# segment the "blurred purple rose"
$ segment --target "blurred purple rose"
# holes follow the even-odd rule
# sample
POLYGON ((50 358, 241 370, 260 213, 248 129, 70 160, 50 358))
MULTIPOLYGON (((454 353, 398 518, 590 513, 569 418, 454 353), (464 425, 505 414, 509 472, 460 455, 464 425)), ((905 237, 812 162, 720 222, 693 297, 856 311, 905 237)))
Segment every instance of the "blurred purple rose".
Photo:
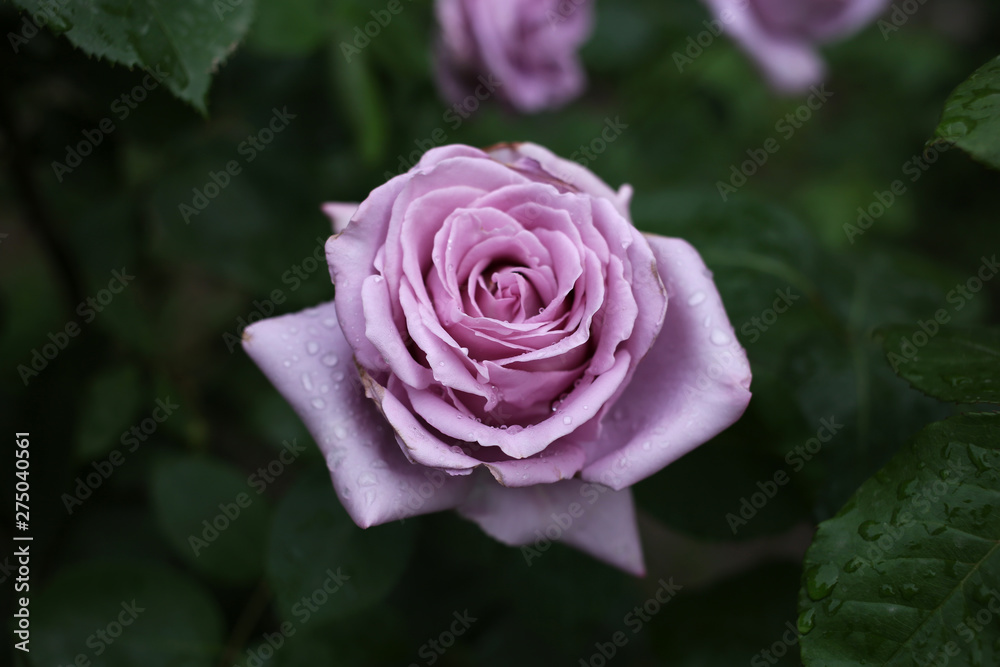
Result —
POLYGON ((559 539, 635 574, 644 570, 630 487, 716 435, 739 418, 749 401, 750 370, 710 275, 697 252, 683 240, 640 234, 629 220, 629 186, 615 192, 585 168, 532 144, 503 144, 484 151, 459 145, 431 149, 413 169, 374 190, 361 205, 327 204, 336 234, 327 242, 327 256, 336 290, 334 303, 253 324, 244 335, 245 349, 305 421, 327 458, 335 489, 352 518, 363 527, 453 507, 507 545, 559 539))
MULTIPOLYGON (((576 53, 590 34, 592 22, 592 0, 436 0, 436 13, 440 32, 437 50, 437 80, 443 95, 452 103, 462 104, 470 96, 483 98, 492 93, 521 112, 534 112, 563 105, 580 94, 585 84, 585 76, 576 53)), ((478 105, 478 101, 470 100, 465 109, 470 112, 478 105)))
POLYGON ((869 23, 888 6, 890 0, 704 0, 728 34, 742 46, 757 62, 773 86, 782 92, 798 92, 820 82, 824 75, 824 65, 817 52, 817 45, 846 37, 869 23))

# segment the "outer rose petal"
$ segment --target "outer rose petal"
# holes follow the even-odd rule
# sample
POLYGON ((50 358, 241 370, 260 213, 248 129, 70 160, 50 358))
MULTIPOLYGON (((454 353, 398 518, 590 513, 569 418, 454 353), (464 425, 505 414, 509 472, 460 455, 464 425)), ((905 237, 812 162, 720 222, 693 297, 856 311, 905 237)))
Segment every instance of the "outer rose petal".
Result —
POLYGON ((333 303, 325 303, 313 309, 261 321, 246 328, 243 338, 244 349, 304 421, 325 456, 338 497, 353 520, 363 528, 407 517, 451 508, 463 501, 472 486, 470 477, 455 477, 409 463, 400 449, 392 430, 367 398, 352 358, 353 352, 341 331, 333 303), (431 480, 433 476, 441 485, 428 499, 418 495, 416 489, 431 480))
POLYGON ((622 489, 648 477, 729 427, 742 415, 750 399, 749 387, 751 375, 745 352, 736 340, 721 300, 710 274, 696 250, 683 240, 646 235, 667 289, 669 301, 662 330, 646 357, 641 361, 632 380, 605 420, 601 438, 588 448, 588 462, 581 474, 582 479, 622 489))
POLYGON ((333 232, 335 234, 342 233, 359 207, 358 203, 329 202, 322 205, 323 212, 331 219, 333 232))
POLYGON ((612 491, 604 487, 575 480, 512 489, 497 486, 492 479, 483 478, 459 509, 459 513, 478 524, 483 530, 500 541, 513 546, 532 544, 539 540, 539 534, 547 539, 546 529, 559 531, 561 540, 603 561, 638 576, 644 576, 645 570, 631 491, 612 491), (573 518, 570 513, 573 504, 580 506, 574 513, 580 516, 573 518), (566 528, 567 516, 572 523, 566 528))

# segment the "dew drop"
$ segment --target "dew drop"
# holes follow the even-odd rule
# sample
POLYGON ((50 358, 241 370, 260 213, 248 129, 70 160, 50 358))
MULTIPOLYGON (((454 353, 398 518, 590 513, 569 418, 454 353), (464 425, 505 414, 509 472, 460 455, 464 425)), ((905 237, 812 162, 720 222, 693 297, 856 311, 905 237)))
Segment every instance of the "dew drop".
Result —
POLYGON ((319 350, 319 345, 314 341, 309 341, 306 346, 308 354, 313 355, 317 354, 319 350))
POLYGON ((328 328, 335 328, 337 325, 337 321, 333 318, 325 318, 321 323, 328 328))
POLYGON ((704 320, 703 321, 703 325, 706 329, 707 328, 711 325, 711 318, 707 316, 706 316, 704 320))
POLYGON ((308 373, 304 373, 301 378, 302 386, 308 391, 313 391, 314 386, 310 377, 308 373))
POLYGON ((901 586, 901 591, 902 597, 906 600, 910 600, 914 598, 919 592, 919 588, 914 584, 910 583, 906 583, 901 586))
POLYGON ((863 558, 859 557, 853 558, 845 564, 844 569, 846 572, 851 573, 855 572, 860 569, 864 566, 866 562, 863 558))
POLYGON ((377 485, 377 478, 375 474, 369 471, 367 471, 358 476, 357 481, 358 486, 373 486, 377 485))
POLYGON ((333 354, 326 354, 321 358, 321 362, 325 365, 329 367, 333 367, 339 362, 339 358, 333 354))
POLYGON ((339 383, 339 382, 343 381, 344 377, 345 377, 343 372, 337 372, 334 376, 334 380, 339 383))
POLYGON ((365 492, 365 499, 368 506, 374 505, 376 498, 376 492, 373 490, 369 490, 365 492))
POLYGON ((284 367, 288 368, 292 366, 291 361, 287 360, 286 359, 283 363, 284 367))
POLYGON ((838 581, 840 572, 838 567, 830 562, 825 564, 814 566, 807 571, 806 576, 806 586, 808 595, 812 600, 817 601, 822 599, 829 595, 838 581))
POLYGON ((568 425, 572 424, 573 420, 571 416, 565 416, 562 421, 564 425, 568 425))
POLYGON ((688 301, 688 305, 692 306, 696 306, 704 302, 707 297, 705 293, 701 291, 697 291, 689 297, 688 301))
POLYGON ((870 520, 864 522, 859 525, 858 530, 859 535, 866 541, 876 541, 884 534, 884 530, 880 522, 870 520))
POLYGON ((338 425, 334 427, 334 434, 337 438, 342 439, 346 437, 347 433, 345 429, 342 426, 338 425))
POLYGON ((641 444, 643 450, 649 451, 652 447, 652 445, 651 441, 646 441, 641 444))
POLYGON ((718 328, 712 331, 710 338, 712 343, 721 346, 726 345, 730 342, 730 338, 728 334, 718 328))
POLYGON ((293 335, 297 335, 299 331, 298 327, 293 326, 289 328, 289 333, 293 335))
POLYGON ((319 410, 324 409, 326 405, 323 399, 317 397, 317 398, 312 399, 311 404, 315 409, 319 410))
POLYGON ((800 614, 797 620, 797 629, 802 635, 809 633, 813 628, 815 624, 814 615, 815 617, 815 608, 810 608, 800 614))

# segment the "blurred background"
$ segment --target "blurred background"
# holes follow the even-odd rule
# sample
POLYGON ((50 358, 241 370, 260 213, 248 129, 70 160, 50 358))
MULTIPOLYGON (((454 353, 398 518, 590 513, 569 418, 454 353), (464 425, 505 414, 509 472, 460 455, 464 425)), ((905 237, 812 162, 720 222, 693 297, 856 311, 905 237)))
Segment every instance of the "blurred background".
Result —
MULTIPOLYGON (((383 0, 256 0, 248 36, 217 69, 203 115, 145 74, 92 58, 45 28, 13 47, 25 19, 10 2, 0 5, 0 109, 0 342, 3 433, 31 432, 31 654, 14 657, 29 665, 282 665, 666 665, 801 664, 788 624, 795 625, 802 556, 815 524, 831 516, 910 436, 952 409, 917 393, 893 374, 873 333, 879 325, 918 323, 945 307, 955 324, 996 323, 997 284, 959 303, 948 296, 998 250, 997 176, 956 149, 920 162, 950 91, 1000 50, 1000 8, 985 0, 928 0, 897 30, 868 29, 823 51, 830 67, 822 103, 772 94, 749 59, 723 36, 692 50, 710 13, 696 0, 600 0, 594 35, 581 53, 590 79, 586 94, 563 109, 526 118, 486 99, 479 108, 456 110, 437 96, 432 77, 433 9, 430 0, 414 0, 349 62, 343 49, 383 0), (754 400, 741 423, 636 488, 649 577, 639 581, 558 544, 531 561, 450 512, 362 531, 352 524, 335 498, 322 457, 300 421, 237 345, 244 324, 332 299, 333 291, 320 249, 331 230, 320 203, 359 200, 435 144, 485 145, 515 140, 536 142, 585 165, 613 186, 634 185, 633 218, 641 230, 690 239, 711 267, 754 370, 754 400), (791 482, 741 525, 728 518, 777 470, 792 470, 791 482), (797 470, 785 458, 815 435, 825 418, 844 426, 797 470), (771 139, 781 148, 742 182, 733 174, 771 139), (684 590, 666 605, 648 604, 670 579, 684 590), (782 293, 796 298, 780 318, 767 315, 782 293), (206 523, 230 510, 215 538, 206 523)), ((12 558, 3 546, 0 579, 13 586, 12 558)), ((8 545, 14 513, 5 501, 1 534, 8 545)), ((248 12, 249 0, 219 0, 248 12)))

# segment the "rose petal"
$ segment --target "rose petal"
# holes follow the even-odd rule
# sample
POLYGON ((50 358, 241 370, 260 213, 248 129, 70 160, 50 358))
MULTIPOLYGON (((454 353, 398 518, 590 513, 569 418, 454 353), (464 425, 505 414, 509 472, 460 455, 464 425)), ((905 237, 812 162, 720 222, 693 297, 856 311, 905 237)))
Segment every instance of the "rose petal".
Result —
POLYGON ((247 327, 243 337, 243 348, 300 416, 324 454, 339 498, 354 521, 363 528, 410 516, 452 508, 463 500, 470 490, 469 477, 452 477, 408 462, 400 449, 393 431, 367 398, 352 359, 352 350, 341 331, 333 303, 325 303, 313 309, 265 320, 247 327), (429 481, 436 490, 429 498, 417 493, 417 489, 429 481))
POLYGON ((536 161, 550 175, 566 183, 571 184, 580 191, 595 197, 607 198, 625 218, 630 220, 628 205, 632 190, 622 190, 618 194, 591 171, 576 162, 559 157, 544 147, 529 142, 515 143, 500 144, 488 150, 489 155, 498 161, 512 163, 523 157, 527 157, 536 161))
POLYGON ((696 250, 685 241, 649 235, 648 240, 655 256, 660 275, 667 287, 669 303, 662 329, 651 350, 639 365, 631 381, 605 420, 601 439, 588 447, 588 464, 580 474, 583 480, 600 482, 617 489, 625 488, 651 475, 727 428, 742 415, 750 399, 750 369, 745 352, 736 340, 720 297, 708 271, 696 250))
MULTIPOLYGON (((488 478, 482 478, 467 499, 458 509, 459 513, 478 524, 483 530, 503 543, 514 546, 537 544, 554 537, 601 560, 638 576, 643 576, 645 571, 631 491, 612 491, 603 486, 572 480, 520 488, 504 488, 488 478)), ((532 558, 542 555, 540 551, 527 547, 524 552, 529 564, 532 558)))
POLYGON ((350 203, 330 202, 322 205, 322 211, 332 220, 332 227, 334 234, 339 234, 347 227, 352 217, 359 207, 359 203, 350 203))

